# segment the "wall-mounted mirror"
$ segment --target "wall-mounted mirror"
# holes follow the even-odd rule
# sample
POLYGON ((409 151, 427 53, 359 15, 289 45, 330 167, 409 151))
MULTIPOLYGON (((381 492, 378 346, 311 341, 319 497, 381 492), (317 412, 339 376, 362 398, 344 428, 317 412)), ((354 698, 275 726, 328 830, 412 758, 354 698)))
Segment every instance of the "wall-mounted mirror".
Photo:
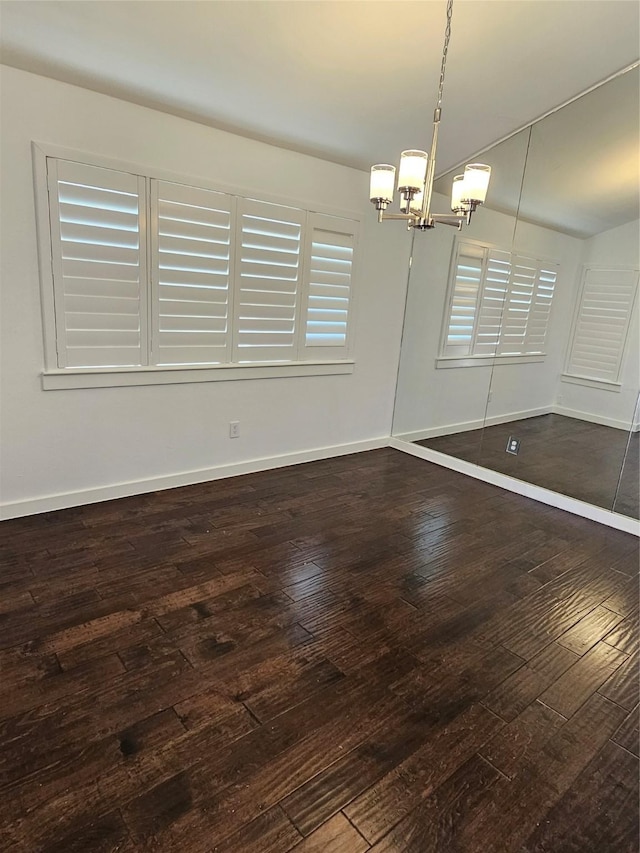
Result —
MULTIPOLYGON (((640 384, 638 346, 638 270, 639 262, 638 183, 639 76, 637 67, 601 85, 481 156, 494 167, 490 195, 469 229, 453 236, 433 233, 415 236, 394 425, 394 436, 622 514, 638 517, 637 422, 636 406, 640 384)), ((454 172, 442 178, 436 187, 446 195, 454 172)))

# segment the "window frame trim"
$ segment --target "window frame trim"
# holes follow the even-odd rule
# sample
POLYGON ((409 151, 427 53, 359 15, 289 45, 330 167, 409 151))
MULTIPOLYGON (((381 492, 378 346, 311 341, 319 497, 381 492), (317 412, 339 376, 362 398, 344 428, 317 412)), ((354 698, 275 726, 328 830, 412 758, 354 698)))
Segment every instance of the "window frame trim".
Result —
MULTIPOLYGON (((148 186, 150 179, 178 183, 227 194, 265 202, 302 209, 308 221, 310 214, 321 214, 354 222, 354 247, 359 243, 358 236, 362 234, 364 216, 362 212, 310 202, 301 197, 278 195, 185 173, 180 173, 37 140, 31 140, 36 228, 36 234, 44 356, 44 368, 41 373, 43 390, 55 390, 63 388, 104 387, 123 385, 167 384, 239 379, 272 378, 291 376, 350 374, 354 368, 353 347, 358 299, 360 285, 358 271, 360 264, 355 264, 352 276, 351 328, 346 351, 340 357, 305 361, 296 360, 284 363, 258 362, 251 364, 228 363, 216 365, 116 368, 60 368, 58 364, 56 317, 54 296, 53 249, 50 222, 47 158, 63 159, 112 170, 128 172, 144 178, 148 186)), ((150 202, 148 197, 145 206, 147 217, 150 202)), ((146 314, 151 315, 151 306, 146 314)))

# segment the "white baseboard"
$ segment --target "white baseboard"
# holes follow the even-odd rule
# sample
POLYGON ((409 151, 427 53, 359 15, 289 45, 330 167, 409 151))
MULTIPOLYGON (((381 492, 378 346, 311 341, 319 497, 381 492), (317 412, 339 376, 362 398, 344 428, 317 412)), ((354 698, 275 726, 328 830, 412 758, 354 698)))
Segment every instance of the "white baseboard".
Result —
POLYGON ((457 458, 449 456, 419 445, 414 444, 392 437, 388 445, 393 448, 504 489, 571 513, 640 537, 640 521, 631 518, 546 489, 479 466, 457 458))
POLYGON ((625 421, 608 417, 566 408, 555 404, 552 409, 553 413, 580 420, 607 426, 623 430, 627 432, 632 428, 634 432, 638 430, 638 425, 632 425, 631 421, 625 421))
POLYGON ((552 413, 554 409, 548 406, 487 417, 486 422, 483 418, 449 425, 424 429, 418 431, 394 435, 395 438, 410 442, 479 429, 486 425, 491 426, 517 420, 521 420, 552 413))
POLYGON ((111 485, 50 495, 44 497, 0 504, 0 520, 4 520, 141 494, 267 470, 385 447, 389 444, 388 436, 280 455, 151 478, 124 482, 111 485))

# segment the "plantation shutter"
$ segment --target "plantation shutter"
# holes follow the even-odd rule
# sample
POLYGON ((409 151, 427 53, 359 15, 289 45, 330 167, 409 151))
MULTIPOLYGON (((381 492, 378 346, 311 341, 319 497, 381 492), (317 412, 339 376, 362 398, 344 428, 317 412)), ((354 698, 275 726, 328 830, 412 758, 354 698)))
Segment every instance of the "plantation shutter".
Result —
POLYGON ((357 222, 322 214, 309 213, 305 255, 305 273, 304 338, 305 358, 335 358, 347 355, 348 337, 348 327, 353 297, 353 268, 354 250, 357 237, 357 222))
POLYGON ((47 163, 58 368, 73 368, 140 366, 147 363, 147 337, 145 324, 141 321, 146 311, 146 262, 145 181, 142 177, 125 172, 95 167, 70 161, 48 158, 47 163))
POLYGON ((305 212, 299 209, 248 199, 239 199, 236 247, 236 294, 234 316, 234 362, 242 363, 260 361, 296 361, 300 300, 302 234, 305 212))
POLYGON ((481 291, 486 250, 482 247, 461 241, 457 245, 457 250, 453 267, 451 295, 443 355, 453 357, 471 356, 477 312, 477 306, 481 291))
POLYGON ((231 354, 231 241, 232 197, 222 193, 169 182, 151 180, 151 217, 153 237, 152 290, 152 364, 157 365, 202 365, 229 362, 231 354))
POLYGON ((472 350, 473 355, 496 355, 500 343, 503 318, 503 311, 506 305, 509 292, 512 265, 510 253, 488 248, 483 285, 478 310, 478 316, 472 350))
POLYGON ((557 264, 515 254, 472 242, 458 241, 452 266, 450 292, 442 353, 443 357, 460 358, 478 356, 543 354, 558 271, 557 264))
POLYGON ((614 382, 618 380, 638 283, 638 271, 630 269, 607 269, 585 268, 566 373, 579 377, 614 382))

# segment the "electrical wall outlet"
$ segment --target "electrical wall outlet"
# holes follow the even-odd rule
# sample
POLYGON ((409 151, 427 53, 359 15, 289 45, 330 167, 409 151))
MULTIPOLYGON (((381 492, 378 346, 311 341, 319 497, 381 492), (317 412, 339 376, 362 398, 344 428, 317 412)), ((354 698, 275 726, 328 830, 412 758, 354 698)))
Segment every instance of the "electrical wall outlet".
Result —
POLYGON ((229 424, 229 437, 233 439, 234 438, 238 438, 240 435, 240 425, 239 421, 231 421, 229 424))
POLYGON ((520 440, 512 436, 509 436, 506 448, 506 452, 513 455, 517 455, 519 451, 520 444, 520 440))

